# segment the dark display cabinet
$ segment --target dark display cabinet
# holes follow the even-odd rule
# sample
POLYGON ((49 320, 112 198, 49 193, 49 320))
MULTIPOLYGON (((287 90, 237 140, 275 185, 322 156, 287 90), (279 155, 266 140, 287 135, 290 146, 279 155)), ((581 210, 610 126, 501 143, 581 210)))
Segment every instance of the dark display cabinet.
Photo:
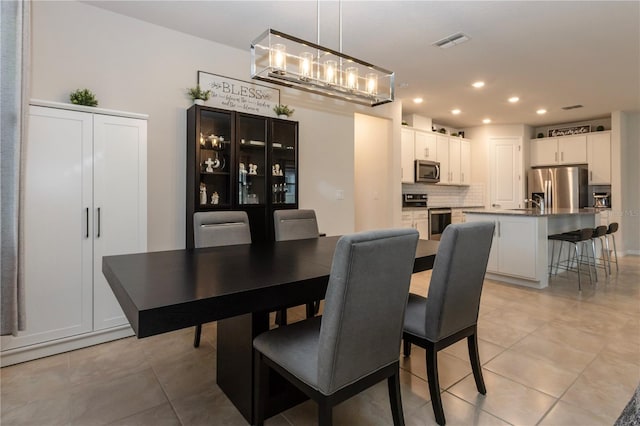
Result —
POLYGON ((250 221, 252 241, 256 242, 273 239, 273 213, 275 209, 298 208, 298 126, 297 122, 194 105, 187 112, 187 169, 186 244, 187 248, 193 247, 193 213, 201 211, 224 210, 242 210, 247 212, 250 221))

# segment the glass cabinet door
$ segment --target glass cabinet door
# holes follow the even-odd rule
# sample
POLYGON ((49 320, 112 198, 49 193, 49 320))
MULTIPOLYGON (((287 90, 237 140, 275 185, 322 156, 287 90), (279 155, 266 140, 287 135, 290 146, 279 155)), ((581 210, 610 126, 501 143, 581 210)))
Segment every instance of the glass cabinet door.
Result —
POLYGON ((199 140, 197 154, 197 158, 199 170, 199 196, 196 201, 200 208, 223 207, 230 207, 232 203, 231 184, 232 151, 231 114, 201 108, 199 112, 199 132, 196 136, 199 140))
POLYGON ((266 195, 267 164, 266 160, 267 140, 267 118, 241 114, 237 114, 237 118, 236 135, 238 151, 238 177, 237 181, 238 195, 238 205, 263 205, 267 202, 266 195))
POLYGON ((271 159, 271 179, 270 183, 271 199, 272 204, 277 208, 278 205, 293 205, 297 204, 297 179, 297 123, 283 120, 276 120, 272 120, 271 159))

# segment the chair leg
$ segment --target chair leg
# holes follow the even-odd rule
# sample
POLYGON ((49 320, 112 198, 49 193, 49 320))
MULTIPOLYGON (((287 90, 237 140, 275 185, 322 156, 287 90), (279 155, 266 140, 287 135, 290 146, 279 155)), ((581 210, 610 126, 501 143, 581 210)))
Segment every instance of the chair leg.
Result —
POLYGON ((396 368, 396 372, 388 378, 388 387, 390 403, 392 413, 393 421, 394 426, 404 426, 404 420, 400 389, 399 368, 396 368))
POLYGON ((428 383, 434 415, 437 423, 442 426, 446 422, 443 410, 439 385, 437 362, 437 351, 432 343, 428 343, 425 349, 426 353, 426 363, 428 383))
POLYGON ((405 339, 403 339, 403 353, 405 357, 406 357, 410 356, 411 352, 411 343, 405 339))
MULTIPOLYGON (((579 291, 581 291, 581 276, 580 272, 579 263, 576 265, 578 266, 577 269, 578 281, 579 291)), ((578 262, 578 245, 576 242, 575 246, 575 250, 576 262, 578 262)))
POLYGON ((259 352, 254 350, 254 380, 255 392, 253 404, 254 404, 254 420, 253 425, 258 426, 263 426, 265 413, 264 406, 264 401, 268 393, 268 389, 269 385, 268 380, 268 367, 262 362, 262 354, 259 352))
POLYGON ((616 270, 617 272, 619 271, 618 262, 617 251, 616 246, 615 237, 612 233, 611 235, 613 243, 615 259, 616 266, 616 270))
POLYGON ((195 326, 194 341, 193 346, 196 348, 198 348, 200 344, 200 341, 202 329, 202 324, 199 324, 195 326))
POLYGON ((332 407, 325 401, 318 401, 318 426, 332 426, 332 407))
POLYGON ((477 341, 477 336, 474 332, 474 335, 468 336, 467 340, 470 360, 475 381, 478 392, 482 394, 486 394, 486 389, 482 374, 481 361, 480 363, 477 341))

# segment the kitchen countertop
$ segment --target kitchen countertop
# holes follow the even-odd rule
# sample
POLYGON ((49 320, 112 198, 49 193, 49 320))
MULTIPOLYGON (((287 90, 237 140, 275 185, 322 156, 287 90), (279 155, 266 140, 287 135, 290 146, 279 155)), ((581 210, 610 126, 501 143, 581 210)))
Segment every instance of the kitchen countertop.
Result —
POLYGON ((456 206, 446 205, 440 206, 434 205, 430 205, 427 207, 403 207, 402 210, 405 211, 422 210, 426 209, 443 208, 450 208, 454 210, 475 209, 484 209, 484 206, 476 206, 472 205, 462 206, 456 206))
POLYGON ((593 215, 599 213, 603 209, 591 208, 572 209, 564 208, 546 210, 542 213, 538 208, 530 209, 494 209, 474 210, 464 211, 464 213, 476 214, 499 215, 526 216, 537 217, 541 217, 545 216, 549 217, 558 216, 593 215))

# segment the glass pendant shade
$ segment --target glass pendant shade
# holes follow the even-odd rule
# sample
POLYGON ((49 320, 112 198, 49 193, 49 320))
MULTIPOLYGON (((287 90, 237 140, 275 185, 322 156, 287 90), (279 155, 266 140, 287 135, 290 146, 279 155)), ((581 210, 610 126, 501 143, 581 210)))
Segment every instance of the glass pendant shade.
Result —
POLYGON ((382 68, 333 50, 283 33, 269 28, 251 43, 251 78, 256 79, 365 105, 374 106, 394 101, 394 73, 382 68))

